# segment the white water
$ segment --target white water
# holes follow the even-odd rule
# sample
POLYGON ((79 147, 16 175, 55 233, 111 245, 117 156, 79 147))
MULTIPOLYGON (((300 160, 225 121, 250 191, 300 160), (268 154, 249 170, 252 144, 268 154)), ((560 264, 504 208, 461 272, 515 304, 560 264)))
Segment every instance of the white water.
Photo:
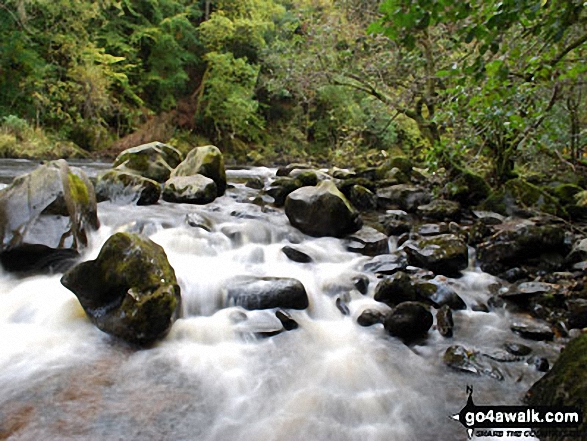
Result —
MULTIPOLYGON (((175 323, 169 335, 152 349, 135 350, 97 330, 86 318, 75 296, 59 284, 60 275, 31 277, 23 279, 0 273, 0 440, 187 440, 234 441, 361 440, 466 440, 465 428, 449 418, 466 404, 466 385, 475 385, 475 404, 518 404, 528 387, 542 375, 524 363, 500 363, 504 381, 458 373, 443 365, 442 354, 452 343, 480 349, 499 349, 505 340, 527 343, 508 331, 512 318, 504 311, 485 313, 468 310, 454 313, 455 337, 447 340, 432 329, 424 343, 410 347, 387 335, 380 324, 366 329, 356 324, 356 318, 366 307, 387 308, 372 299, 377 280, 371 275, 368 295, 364 296, 352 288, 352 281, 368 258, 345 251, 339 239, 306 237, 290 226, 282 211, 244 203, 256 193, 239 184, 207 207, 163 203, 150 207, 127 207, 104 203, 98 205, 102 227, 93 237, 84 259, 95 258, 103 242, 115 231, 142 229, 156 242, 164 247, 182 288, 184 316, 175 323), (300 328, 268 338, 257 338, 254 333, 271 329, 275 322, 273 312, 222 308, 224 282, 231 277, 244 274, 297 278, 305 285, 311 304, 306 311, 290 311, 300 328), (187 226, 183 220, 189 212, 199 212, 214 221, 212 232, 187 226), (315 260, 311 265, 289 261, 280 248, 293 244, 315 260), (338 294, 349 295, 350 316, 343 316, 334 303, 338 294)), ((470 306, 489 297, 490 276, 473 270, 451 284, 470 306)), ((531 343, 534 353, 552 358, 555 350, 547 344, 531 343)), ((267 179, 267 168, 256 172, 267 179)))

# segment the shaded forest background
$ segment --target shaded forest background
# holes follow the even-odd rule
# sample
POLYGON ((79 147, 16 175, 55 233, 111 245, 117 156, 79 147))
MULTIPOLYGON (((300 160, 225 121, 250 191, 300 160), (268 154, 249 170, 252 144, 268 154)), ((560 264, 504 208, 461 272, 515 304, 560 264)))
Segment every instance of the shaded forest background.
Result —
POLYGON ((197 145, 213 143, 237 163, 274 163, 301 160, 344 166, 367 164, 401 152, 429 167, 472 168, 497 184, 518 175, 572 173, 583 164, 587 143, 587 4, 582 0, 499 1, 387 0, 210 0, 196 1, 174 0, 0 0, 0 157, 31 157, 112 156, 123 149, 154 140, 169 142, 186 151, 197 145))

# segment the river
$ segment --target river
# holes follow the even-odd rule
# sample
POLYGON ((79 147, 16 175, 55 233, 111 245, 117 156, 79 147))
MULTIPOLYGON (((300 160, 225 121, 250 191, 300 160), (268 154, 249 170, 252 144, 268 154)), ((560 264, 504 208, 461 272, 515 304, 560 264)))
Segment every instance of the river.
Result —
MULTIPOLYGON (((535 353, 553 362, 559 348, 551 343, 529 342, 508 330, 515 317, 503 308, 488 313, 472 311, 470 306, 488 300, 493 277, 478 270, 473 261, 462 277, 449 281, 470 308, 454 312, 455 335, 448 339, 431 329, 426 340, 410 347, 385 333, 382 324, 364 328, 355 323, 358 315, 367 307, 382 307, 372 299, 377 278, 366 272, 370 280, 367 296, 353 289, 352 280, 370 258, 346 251, 341 239, 306 237, 290 225, 282 210, 250 203, 258 192, 244 186, 244 179, 254 176, 272 180, 275 170, 264 168, 228 170, 229 188, 226 195, 205 206, 165 203, 144 207, 99 203, 100 228, 92 237, 83 259, 94 259, 108 237, 118 231, 142 232, 164 248, 177 275, 183 298, 183 314, 165 339, 151 348, 138 350, 104 334, 92 325, 73 294, 60 284, 60 274, 20 278, 0 272, 0 439, 57 441, 70 440, 327 441, 467 440, 465 428, 450 418, 466 404, 468 384, 473 386, 476 405, 518 404, 529 387, 543 375, 525 362, 500 363, 503 381, 457 372, 443 364, 443 354, 451 344, 490 350, 500 349, 505 341, 529 344, 535 353), (258 336, 275 328, 274 311, 246 311, 237 307, 223 308, 223 283, 235 275, 293 277, 304 283, 311 305, 304 311, 289 311, 300 328, 271 337, 258 336), (292 244, 313 258, 313 263, 297 263, 288 259, 280 249, 292 244), (212 231, 190 227, 185 220, 193 212, 211 220, 212 231), (343 292, 350 314, 343 316, 334 299, 343 292)), ((34 162, 2 162, 0 169, 5 181, 35 166, 34 162)), ((87 163, 82 165, 92 174, 108 165, 87 163)))

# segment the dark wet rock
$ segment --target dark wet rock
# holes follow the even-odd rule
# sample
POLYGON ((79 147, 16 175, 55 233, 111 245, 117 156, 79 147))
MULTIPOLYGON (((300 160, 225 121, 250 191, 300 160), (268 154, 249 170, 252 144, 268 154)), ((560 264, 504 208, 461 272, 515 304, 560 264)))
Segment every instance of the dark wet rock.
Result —
POLYGON ((532 298, 545 294, 554 295, 557 291, 557 287, 546 283, 533 281, 535 282, 524 282, 515 284, 510 287, 509 290, 501 294, 501 297, 506 300, 519 304, 525 304, 532 298))
POLYGON ((444 337, 449 338, 453 336, 454 324, 453 318, 452 311, 448 305, 443 305, 437 312, 436 316, 437 328, 440 334, 444 337))
POLYGON ((376 191, 377 186, 373 181, 363 178, 356 177, 354 178, 346 179, 336 182, 337 188, 348 198, 350 195, 351 189, 355 186, 359 186, 363 187, 367 189, 373 193, 376 191))
POLYGON ((417 300, 417 293, 411 278, 407 273, 400 271, 390 276, 379 281, 379 282, 375 288, 374 299, 379 302, 382 302, 392 307, 404 302, 417 300))
POLYGON ((258 177, 254 177, 249 179, 248 179, 245 184, 246 187, 249 188, 253 189, 260 190, 264 188, 264 180, 258 177))
POLYGON ((553 252, 566 255, 565 232, 561 227, 554 225, 547 225, 541 226, 527 222, 504 224, 504 228, 499 231, 477 247, 477 258, 483 271, 497 276, 512 267, 519 266, 521 262, 527 262, 536 259, 540 260, 545 253, 553 252))
POLYGON ((164 200, 170 202, 199 204, 207 204, 213 201, 217 196, 217 187, 213 180, 202 175, 195 175, 193 176, 175 176, 166 181, 162 195, 164 200))
POLYGON ((202 175, 213 180, 216 185, 218 196, 222 196, 225 192, 227 184, 225 167, 224 162, 224 158, 220 150, 216 146, 208 145, 210 146, 197 147, 191 150, 186 157, 173 171, 170 177, 183 176, 187 176, 202 175))
POLYGON ((477 312, 482 312, 486 313, 489 312, 489 308, 486 304, 482 303, 476 303, 472 305, 471 310, 477 312))
POLYGON ((549 326, 545 324, 533 323, 515 323, 510 326, 512 331, 524 338, 531 340, 538 341, 552 341, 554 338, 554 333, 549 326))
POLYGON ((442 191, 443 195, 449 199, 457 201, 463 205, 468 206, 475 205, 487 198, 490 192, 490 187, 484 179, 480 176, 467 170, 461 170, 459 174, 452 178, 449 183, 446 184, 442 191))
POLYGON ((484 351, 481 355, 495 361, 502 363, 517 362, 523 360, 523 358, 515 355, 505 350, 497 349, 488 351, 484 351))
POLYGON ((587 299, 579 298, 574 299, 569 299, 566 301, 567 317, 567 329, 582 329, 587 327, 587 299))
POLYGON ((525 268, 515 267, 509 269, 503 273, 499 274, 499 278, 507 281, 513 283, 526 278, 530 275, 525 268))
POLYGON ((358 185, 353 185, 350 189, 348 193, 348 197, 353 206, 359 210, 364 211, 373 211, 377 209, 377 196, 370 190, 365 187, 358 185))
POLYGON ((332 181, 324 181, 315 187, 303 187, 289 194, 285 204, 285 213, 292 225, 304 233, 314 236, 327 236, 342 237, 355 232, 361 228, 362 221, 359 215, 346 198, 336 187, 332 181))
POLYGON ((445 364, 450 367, 457 370, 481 376, 487 376, 499 380, 503 380, 504 376, 496 366, 494 366, 490 360, 484 359, 478 351, 469 350, 463 346, 457 345, 453 345, 446 350, 443 359, 445 364))
POLYGON ((337 308, 342 314, 346 316, 350 315, 350 311, 347 304, 343 298, 339 297, 335 299, 335 304, 337 308))
POLYGON ((482 208, 502 214, 510 216, 512 215, 530 217, 538 212, 546 213, 554 215, 565 215, 564 210, 555 198, 541 188, 522 179, 517 179, 508 180, 501 188, 493 192, 482 204, 482 208))
POLYGON ((572 265, 576 263, 581 262, 587 261, 587 237, 575 243, 571 251, 567 257, 566 262, 568 265, 572 265))
POLYGON ((364 295, 367 294, 369 285, 369 278, 363 275, 360 275, 353 277, 352 281, 354 286, 360 293, 364 295))
MULTIPOLYGON (((319 181, 318 172, 314 170, 298 169, 293 169, 288 176, 299 181, 302 186, 313 186, 317 185, 319 181)), ((320 180, 324 180, 324 176, 323 178, 322 175, 320 180)))
POLYGON ((408 261, 411 265, 418 266, 433 271, 434 273, 449 276, 457 275, 468 266, 468 249, 466 243, 455 235, 451 234, 446 234, 423 239, 415 241, 408 241, 403 247, 408 256, 408 261))
POLYGON ((396 306, 385 318, 384 326, 387 332, 391 335, 399 338, 408 343, 416 340, 425 336, 433 323, 433 316, 427 307, 417 302, 405 302, 396 306))
POLYGON ((489 211, 477 210, 472 210, 473 215, 484 225, 497 225, 506 221, 506 217, 498 213, 493 212, 489 211))
POLYGON ((440 199, 436 199, 426 205, 422 205, 417 208, 417 214, 425 218, 441 221, 451 220, 455 220, 459 218, 461 208, 459 203, 454 201, 440 199))
POLYGON ((548 360, 544 357, 532 356, 527 361, 528 364, 535 367, 536 370, 540 372, 548 372, 548 371, 550 367, 548 360))
POLYGON ((424 205, 430 202, 432 198, 430 193, 423 188, 407 184, 401 184, 388 187, 379 188, 377 191, 378 203, 381 208, 392 208, 397 207, 408 212, 414 212, 420 205, 424 205))
MULTIPOLYGON (((585 406, 587 394, 587 372, 584 368, 587 364, 587 334, 583 334, 569 342, 553 365, 551 370, 533 385, 525 396, 526 403, 533 406, 570 406, 577 407, 583 414, 583 422, 578 428, 579 433, 584 433, 587 429, 587 416, 585 406)), ((562 441, 560 437, 556 437, 556 431, 552 436, 540 438, 545 441, 562 441)), ((565 441, 579 439, 574 437, 568 437, 565 441)))
POLYGON ((300 326, 299 325, 292 317, 288 312, 282 310, 278 310, 275 314, 282 324, 283 327, 286 331, 290 331, 298 328, 300 326))
POLYGON ((390 169, 396 168, 402 171, 405 175, 410 176, 412 172, 413 168, 413 164, 411 160, 404 156, 395 156, 385 161, 384 165, 390 169))
POLYGON ((268 189, 267 188, 266 193, 274 199, 274 205, 277 207, 282 207, 285 203, 287 196, 294 191, 304 186, 301 181, 287 177, 283 178, 279 178, 272 182, 268 189))
POLYGON ((159 142, 150 143, 127 149, 120 153, 114 162, 113 167, 118 170, 130 172, 151 180, 162 183, 169 179, 172 170, 179 165, 183 158, 181 153, 173 147, 159 142))
POLYGON ((240 276, 228 280, 226 288, 226 304, 229 306, 240 306, 249 310, 278 308, 291 309, 306 309, 309 305, 308 297, 305 288, 301 282, 292 278, 260 277, 248 276, 240 276))
POLYGON ((467 243, 472 246, 478 245, 480 243, 484 241, 487 237, 491 236, 494 232, 491 228, 484 223, 480 221, 476 221, 475 223, 466 229, 467 235, 467 243))
POLYGON ((348 251, 360 253, 369 256, 374 256, 387 253, 389 249, 388 242, 388 236, 369 226, 363 226, 361 229, 345 238, 346 248, 348 251))
POLYGON ((313 166, 309 164, 301 163, 293 163, 286 166, 282 166, 278 168, 276 172, 276 176, 282 177, 287 176, 294 170, 297 169, 304 170, 313 169, 313 166))
POLYGON ((284 246, 281 250, 289 259, 295 262, 302 263, 310 263, 314 261, 310 256, 294 247, 288 246, 284 246))
POLYGON ((523 344, 510 342, 506 342, 505 344, 504 342, 504 349, 511 354, 515 356, 525 356, 529 355, 532 351, 530 347, 523 344))
POLYGON ((365 309, 359 316, 357 319, 357 323, 361 326, 366 327, 372 326, 376 324, 383 324, 385 320, 386 314, 378 310, 374 309, 365 309))
POLYGON ((408 213, 402 210, 387 210, 385 215, 380 216, 379 221, 382 225, 384 229, 385 234, 389 236, 395 236, 400 235, 404 233, 408 233, 411 229, 411 221, 408 213))
POLYGON ((87 244, 89 234, 98 228, 97 206, 94 188, 83 171, 74 167, 70 167, 64 159, 46 163, 29 173, 15 178, 12 184, 0 191, 0 255, 5 269, 29 272, 61 271, 69 266, 87 244))
POLYGON ((444 306, 448 306, 453 310, 462 310, 467 308, 466 304, 460 296, 450 286, 445 283, 442 283, 435 280, 430 280, 432 281, 416 283, 415 287, 418 294, 419 298, 430 304, 435 308, 440 308, 444 306))
POLYGON ((335 167, 333 167, 329 172, 331 176, 335 178, 335 179, 339 179, 344 180, 356 177, 356 173, 352 171, 346 169, 342 169, 335 167))
POLYGON ((195 228, 200 228, 206 231, 211 232, 213 228, 213 224, 211 220, 201 214, 197 212, 192 212, 187 214, 186 213, 185 221, 188 226, 195 228))
POLYGON ((179 286, 172 268, 163 249, 146 237, 127 233, 117 233, 109 238, 102 248, 96 260, 86 261, 69 270, 61 279, 61 283, 76 295, 89 318, 98 328, 105 332, 129 342, 143 345, 151 343, 165 336, 180 313, 181 299, 179 286))
POLYGON ((431 223, 423 224, 418 227, 415 232, 422 236, 436 236, 441 234, 445 234, 449 233, 449 228, 448 224, 444 223, 437 223, 439 224, 431 223))
POLYGON ((96 188, 95 188, 97 200, 102 201, 110 200, 116 203, 134 203, 138 205, 149 205, 157 203, 161 194, 161 185, 156 181, 128 172, 113 169, 99 175, 97 179, 96 188))

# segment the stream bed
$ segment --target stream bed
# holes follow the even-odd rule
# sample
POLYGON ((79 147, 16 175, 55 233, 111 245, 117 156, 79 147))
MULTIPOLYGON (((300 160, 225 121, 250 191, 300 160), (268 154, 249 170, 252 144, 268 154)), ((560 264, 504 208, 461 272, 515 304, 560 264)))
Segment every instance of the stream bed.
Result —
MULTIPOLYGON (((517 405, 531 385, 544 374, 525 361, 499 363, 503 380, 456 371, 445 365, 442 358, 448 347, 456 344, 489 352, 501 350, 506 341, 531 346, 533 353, 554 363, 561 344, 525 340, 510 330, 511 323, 521 318, 502 308, 483 313, 470 308, 488 301, 494 277, 480 271, 473 260, 461 277, 447 281, 469 307, 454 313, 454 337, 445 339, 433 327, 424 341, 409 346, 386 333, 382 325, 360 327, 356 319, 365 308, 382 308, 373 298, 377 276, 362 269, 371 258, 347 251, 341 239, 308 237, 291 226, 282 209, 250 203, 259 193, 243 185, 246 178, 259 177, 267 182, 275 176, 272 168, 227 170, 230 186, 225 195, 204 206, 161 202, 147 207, 103 202, 97 205, 101 228, 94 233, 82 259, 94 259, 105 241, 117 231, 141 232, 163 247, 177 275, 183 301, 181 318, 176 321, 167 337, 149 349, 137 349, 106 335, 91 324, 74 294, 60 284, 61 274, 20 277, 0 272, 0 439, 57 441, 70 440, 327 441, 467 440, 465 427, 450 418, 467 404, 467 386, 473 386, 476 405, 517 405), (226 281, 240 275, 291 277, 302 282, 310 298, 307 310, 288 312, 299 328, 270 336, 276 321, 274 310, 247 311, 238 307, 225 307, 226 281), (312 258, 312 263, 292 262, 281 250, 291 244, 312 258), (353 277, 363 274, 369 278, 367 294, 361 294, 353 285, 353 277), (210 231, 189 225, 190 216, 204 217, 211 225, 210 231), (348 314, 343 314, 335 299, 344 294, 348 314)), ((2 164, 0 172, 11 178, 14 167, 2 164)), ((93 173, 107 165, 88 164, 93 173)))

